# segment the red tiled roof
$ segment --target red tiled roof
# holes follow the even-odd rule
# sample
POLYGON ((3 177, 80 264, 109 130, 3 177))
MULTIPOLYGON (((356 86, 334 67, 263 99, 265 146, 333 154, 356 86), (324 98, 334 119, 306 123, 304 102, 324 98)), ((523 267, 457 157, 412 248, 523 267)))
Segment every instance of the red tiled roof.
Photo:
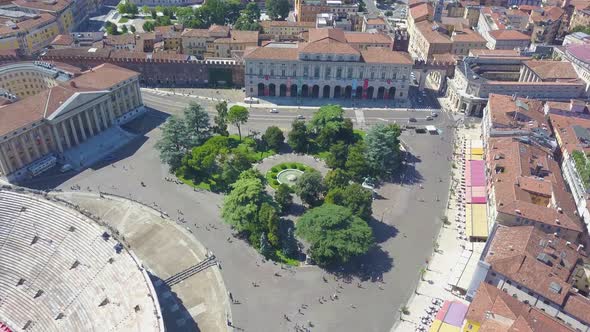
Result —
POLYGON ((528 288, 559 305, 563 305, 571 286, 568 281, 577 264, 581 261, 582 257, 576 250, 576 244, 570 244, 564 239, 547 234, 533 226, 518 226, 514 227, 498 226, 484 261, 490 264, 492 270, 505 276, 511 280, 528 288), (556 290, 551 289, 558 286, 556 290))
POLYGON ((561 61, 539 60, 529 60, 524 62, 525 65, 540 77, 540 79, 544 81, 549 80, 578 80, 578 76, 575 70, 570 62, 561 61))
POLYGON ((563 309, 568 313, 588 324, 590 323, 590 301, 589 299, 578 294, 571 294, 568 298, 563 309))
POLYGON ((530 40, 530 36, 527 35, 519 31, 515 30, 503 29, 499 29, 501 30, 497 30, 489 31, 489 35, 493 38, 497 40, 530 40))
POLYGON ((74 39, 71 35, 61 34, 59 35, 57 35, 51 43, 52 45, 69 46, 73 44, 74 43, 74 39))
POLYGON ((69 0, 56 0, 52 1, 40 0, 17 0, 12 3, 19 7, 37 9, 37 10, 53 12, 59 12, 68 7, 73 2, 69 0))
POLYGON ((408 53, 402 52, 397 52, 377 47, 369 48, 360 52, 364 61, 368 63, 407 64, 411 64, 413 63, 412 59, 408 53))

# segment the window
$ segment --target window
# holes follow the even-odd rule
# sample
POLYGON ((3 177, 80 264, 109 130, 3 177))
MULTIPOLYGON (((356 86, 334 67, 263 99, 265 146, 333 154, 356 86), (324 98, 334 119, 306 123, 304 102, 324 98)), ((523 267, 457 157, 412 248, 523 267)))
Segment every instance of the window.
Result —
POLYGON ((259 68, 259 75, 262 76, 263 74, 263 69, 261 68, 259 68))
POLYGON ((314 76, 315 78, 319 78, 320 76, 320 67, 318 66, 317 65, 314 69, 314 76))
POLYGON ((371 79, 374 79, 375 75, 375 72, 373 71, 371 71, 370 76, 371 79))
POLYGON ((331 68, 329 67, 327 67, 325 71, 325 79, 330 79, 331 77, 331 68))
POLYGON ((309 70, 308 66, 304 66, 303 75, 304 77, 308 77, 308 70, 309 70))
POLYGON ((348 68, 347 78, 352 78, 353 72, 353 68, 348 68))
POLYGON ((339 79, 342 77, 342 68, 338 67, 336 73, 336 78, 339 79))

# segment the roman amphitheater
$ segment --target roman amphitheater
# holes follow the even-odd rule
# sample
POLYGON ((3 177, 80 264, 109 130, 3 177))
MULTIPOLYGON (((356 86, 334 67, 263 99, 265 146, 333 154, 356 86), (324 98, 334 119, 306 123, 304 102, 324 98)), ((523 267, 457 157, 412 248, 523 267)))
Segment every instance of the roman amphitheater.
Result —
POLYGON ((130 251, 106 228, 101 226, 94 220, 70 208, 41 196, 4 189, 0 189, 0 330, 5 331, 164 331, 164 324, 157 296, 148 274, 134 254, 130 251))

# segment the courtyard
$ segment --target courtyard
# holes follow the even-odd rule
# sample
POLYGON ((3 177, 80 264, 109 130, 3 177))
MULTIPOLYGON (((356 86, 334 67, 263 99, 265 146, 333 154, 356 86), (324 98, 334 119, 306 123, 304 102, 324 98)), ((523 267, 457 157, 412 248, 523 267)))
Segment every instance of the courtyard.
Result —
MULTIPOLYGON (((213 252, 222 267, 221 272, 226 287, 236 301, 231 308, 234 326, 245 331, 287 331, 299 326, 313 325, 313 331, 387 331, 400 319, 398 310, 409 299, 419 279, 419 272, 432 252, 433 244, 439 231, 448 193, 453 120, 442 112, 435 122, 441 131, 439 135, 417 134, 412 131, 403 132, 401 138, 412 155, 397 183, 385 183, 377 189, 378 196, 373 205, 373 217, 370 223, 378 246, 354 265, 339 271, 328 272, 312 265, 288 267, 264 260, 260 254, 244 242, 233 238, 231 228, 221 221, 220 212, 223 195, 198 190, 171 180, 166 166, 161 164, 154 145, 160 136, 159 126, 170 113, 176 113, 192 99, 173 95, 159 100, 144 95, 146 105, 151 108, 147 114, 133 123, 128 129, 138 133, 138 138, 114 154, 111 161, 102 163, 75 175, 57 174, 32 182, 29 186, 39 188, 112 193, 151 205, 155 204, 166 212, 172 220, 186 220, 182 224, 209 250, 213 252), (338 299, 324 301, 320 299, 332 299, 334 294, 338 294, 338 299)), ((252 117, 246 125, 249 130, 263 131, 266 126, 272 124, 287 128, 297 112, 310 119, 313 109, 281 109, 280 123, 265 110, 252 117)), ((361 124, 367 126, 380 121, 398 121, 403 124, 418 111, 374 111, 368 108, 363 110, 368 116, 348 111, 346 115, 354 118, 355 127, 361 124)), ((203 99, 203 105, 209 112, 212 104, 203 99)))

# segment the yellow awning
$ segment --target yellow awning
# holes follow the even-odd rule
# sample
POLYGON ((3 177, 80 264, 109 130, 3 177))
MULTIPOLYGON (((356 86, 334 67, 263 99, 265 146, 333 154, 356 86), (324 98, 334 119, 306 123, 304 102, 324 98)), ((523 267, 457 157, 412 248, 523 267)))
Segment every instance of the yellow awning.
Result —
POLYGON ((461 332, 461 328, 443 322, 439 320, 435 320, 432 324, 429 330, 429 332, 461 332))
POLYGON ((487 217, 486 208, 486 204, 466 204, 466 233, 468 237, 475 237, 480 239, 488 237, 487 217))

